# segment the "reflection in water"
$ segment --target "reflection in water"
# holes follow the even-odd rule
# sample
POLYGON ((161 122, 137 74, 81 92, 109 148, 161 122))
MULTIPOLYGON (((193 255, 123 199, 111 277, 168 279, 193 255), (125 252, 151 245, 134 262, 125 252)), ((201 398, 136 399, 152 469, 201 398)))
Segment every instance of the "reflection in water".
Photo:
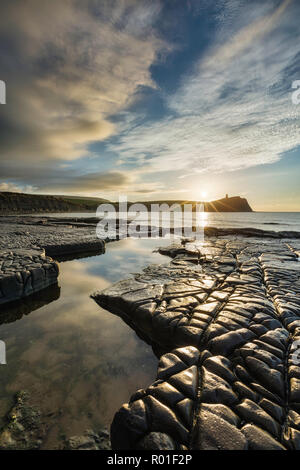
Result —
POLYGON ((0 375, 1 398, 0 403, 0 416, 4 416, 11 405, 13 393, 24 388, 30 392, 33 403, 40 407, 49 427, 49 432, 45 447, 52 448, 56 446, 63 435, 69 436, 81 433, 87 428, 97 429, 110 424, 115 412, 122 403, 126 402, 134 391, 151 383, 156 373, 157 361, 150 347, 138 338, 136 334, 119 318, 99 308, 89 296, 93 291, 107 287, 111 283, 128 276, 128 272, 136 272, 150 263, 165 262, 161 255, 151 253, 151 249, 162 243, 155 240, 124 240, 108 245, 106 254, 85 259, 61 263, 59 282, 61 293, 59 298, 59 287, 55 286, 40 293, 40 297, 29 298, 11 308, 6 308, 6 319, 21 318, 18 322, 2 324, 0 328, 0 338, 5 341, 7 352, 7 366, 1 366, 0 375), (31 308, 36 311, 31 315, 27 315, 31 308))
POLYGON ((60 298, 60 288, 58 284, 54 284, 21 300, 14 301, 7 304, 1 305, 0 321, 0 325, 4 323, 11 323, 22 318, 25 315, 27 315, 36 310, 60 298))
POLYGON ((196 217, 196 226, 201 228, 205 228, 208 224, 208 213, 203 211, 199 212, 197 212, 196 217))

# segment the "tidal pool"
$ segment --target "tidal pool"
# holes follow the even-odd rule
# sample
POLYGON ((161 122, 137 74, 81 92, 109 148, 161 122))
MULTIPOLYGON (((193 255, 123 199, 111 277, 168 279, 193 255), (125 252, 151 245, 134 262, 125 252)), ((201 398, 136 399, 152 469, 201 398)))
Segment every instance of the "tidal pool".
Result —
POLYGON ((63 438, 82 433, 88 428, 99 429, 110 425, 116 411, 137 389, 147 387, 156 376, 157 360, 150 346, 143 342, 128 325, 119 318, 100 308, 89 296, 95 290, 100 290, 121 279, 128 277, 130 273, 139 271, 150 263, 166 263, 169 259, 151 251, 159 245, 168 244, 169 240, 139 240, 128 239, 107 244, 106 254, 60 263, 59 284, 42 292, 31 299, 5 309, 4 315, 0 314, 0 339, 6 342, 7 365, 0 365, 0 385, 1 389, 0 408, 1 422, 13 403, 14 393, 20 390, 26 390, 30 393, 31 401, 41 409, 49 431, 42 448, 56 448, 61 443, 63 438))

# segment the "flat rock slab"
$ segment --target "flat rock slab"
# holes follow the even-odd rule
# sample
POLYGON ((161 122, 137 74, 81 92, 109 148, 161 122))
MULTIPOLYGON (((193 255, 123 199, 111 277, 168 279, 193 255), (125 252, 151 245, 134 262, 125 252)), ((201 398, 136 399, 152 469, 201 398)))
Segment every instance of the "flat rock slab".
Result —
POLYGON ((0 220, 0 249, 20 249, 24 248, 29 249, 34 249, 39 248, 45 250, 46 255, 57 257, 65 255, 71 255, 90 252, 102 254, 105 250, 105 242, 96 236, 96 224, 90 224, 78 223, 78 219, 69 218, 68 220, 56 218, 22 217, 2 217, 0 220))
POLYGON ((44 250, 16 249, 14 250, 0 251, 0 304, 2 304, 26 297, 47 287, 56 283, 59 272, 58 264, 51 258, 46 256, 44 250))
POLYGON ((157 350, 166 351, 160 358, 156 381, 145 390, 138 390, 116 414, 110 431, 113 449, 252 449, 300 449, 300 272, 298 268, 297 242, 272 239, 223 239, 217 238, 201 243, 188 243, 164 249, 164 254, 170 254, 172 260, 169 264, 149 267, 141 273, 93 295, 96 303, 120 316, 150 343, 158 346, 157 350))
POLYGON ((58 265, 50 256, 60 260, 68 258, 75 258, 80 255, 89 253, 98 254, 105 253, 105 242, 96 237, 95 224, 81 223, 74 219, 63 219, 31 217, 1 217, 0 222, 0 304, 14 301, 31 295, 57 282, 59 270, 58 265))

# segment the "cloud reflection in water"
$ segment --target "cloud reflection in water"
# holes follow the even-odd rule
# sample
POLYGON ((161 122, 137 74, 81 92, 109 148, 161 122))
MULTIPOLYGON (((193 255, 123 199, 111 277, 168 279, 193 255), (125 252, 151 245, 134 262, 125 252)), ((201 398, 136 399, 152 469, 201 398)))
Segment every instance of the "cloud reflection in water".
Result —
POLYGON ((61 288, 60 298, 38 309, 16 322, 1 325, 1 339, 5 341, 7 346, 7 366, 1 369, 0 384, 3 397, 0 401, 0 416, 4 415, 10 406, 12 394, 21 389, 26 389, 31 392, 32 399, 42 410, 44 414, 49 414, 47 420, 50 431, 45 447, 52 448, 58 444, 58 434, 70 436, 92 427, 96 429, 105 425, 109 425, 115 412, 122 403, 128 401, 130 396, 136 389, 147 386, 155 376, 157 361, 150 347, 138 338, 136 334, 119 318, 99 308, 89 296, 93 291, 104 288, 121 278, 128 277, 128 272, 136 272, 150 263, 166 261, 161 255, 151 253, 152 249, 162 243, 156 240, 124 240, 108 245, 106 254, 86 259, 62 263, 59 281, 61 288))

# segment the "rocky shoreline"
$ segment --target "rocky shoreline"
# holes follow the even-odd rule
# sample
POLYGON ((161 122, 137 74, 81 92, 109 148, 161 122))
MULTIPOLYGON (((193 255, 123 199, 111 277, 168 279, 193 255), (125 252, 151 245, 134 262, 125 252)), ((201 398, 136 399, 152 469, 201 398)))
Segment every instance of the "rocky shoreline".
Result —
MULTIPOLYGON (((300 251, 299 233, 268 232, 252 229, 225 229, 205 228, 205 242, 183 241, 168 247, 160 248, 159 252, 172 258, 168 264, 148 266, 140 273, 91 296, 100 306, 124 319, 142 339, 153 346, 153 350, 160 360, 156 379, 146 390, 138 390, 116 414, 111 427, 112 449, 177 449, 181 450, 198 449, 300 449, 300 352, 300 271, 298 258, 300 251)), ((0 277, 2 322, 8 322, 27 314, 26 299, 36 296, 36 308, 48 302, 45 286, 51 286, 51 299, 59 295, 57 260, 104 253, 105 241, 96 238, 95 227, 98 219, 58 219, 51 217, 2 217, 0 223, 0 277), (12 301, 23 297, 24 308, 12 301)), ((75 436, 66 440, 64 449, 110 449, 107 432, 87 430, 82 436, 75 436)), ((8 424, 1 432, 2 449, 11 438, 13 448, 20 448, 18 429, 10 418, 8 424)), ((24 394, 19 397, 13 415, 19 414, 22 421, 21 406, 26 398, 24 394)), ((40 443, 29 437, 25 448, 39 448, 40 443)), ((31 409, 37 419, 39 412, 31 409)))
MULTIPOLYGON (((0 221, 0 304, 8 303, 28 296, 56 283, 59 272, 58 261, 63 261, 67 259, 75 259, 81 256, 100 254, 105 251, 105 243, 116 239, 115 234, 108 233, 105 241, 96 237, 96 226, 98 221, 97 217, 78 218, 66 217, 68 218, 29 216, 1 216, 0 221)), ((241 235, 245 237, 276 238, 291 237, 296 240, 300 236, 299 232, 270 232, 254 229, 221 229, 205 227, 205 237, 241 235)), ((143 231, 153 235, 153 228, 144 225, 143 231)), ((157 238, 161 235, 162 229, 157 229, 157 238)), ((128 233, 121 233, 118 237, 125 238, 128 233)))
MULTIPOLYGON (((69 259, 75 259, 81 256, 100 254, 105 251, 105 242, 115 239, 113 235, 108 233, 106 240, 96 238, 96 226, 98 219, 94 217, 84 218, 63 218, 24 216, 15 217, 0 217, 0 304, 11 302, 28 296, 56 283, 59 272, 58 261, 69 259)), ((254 237, 278 239, 289 237, 296 239, 300 236, 299 232, 271 232, 254 229, 221 229, 205 227, 205 237, 240 236, 253 238, 254 237)), ((152 228, 145 226, 143 229, 146 234, 151 232, 152 228)), ((157 237, 161 235, 161 230, 157 229, 157 237)), ((122 233, 121 237, 127 237, 127 233, 122 233)))
POLYGON ((0 304, 8 303, 31 295, 57 283, 59 272, 59 265, 52 257, 59 261, 61 257, 71 256, 75 257, 84 253, 99 254, 105 252, 105 241, 96 238, 95 224, 81 223, 71 219, 70 220, 51 218, 27 217, 1 217, 0 222, 0 304))
POLYGON ((45 256, 45 252, 41 250, 26 249, 16 249, 12 250, 0 250, 0 304, 7 303, 30 295, 56 283, 59 272, 58 264, 49 257, 45 256))
POLYGON ((300 244, 294 239, 230 238, 208 238, 204 244, 187 243, 160 250, 172 257, 172 261, 165 265, 148 267, 141 273, 92 296, 99 305, 123 318, 152 342, 158 344, 166 353, 161 356, 156 381, 145 390, 138 390, 116 414, 111 429, 112 449, 222 449, 226 450, 265 449, 300 449, 300 354, 296 353, 300 345, 300 265, 298 259, 300 244))

